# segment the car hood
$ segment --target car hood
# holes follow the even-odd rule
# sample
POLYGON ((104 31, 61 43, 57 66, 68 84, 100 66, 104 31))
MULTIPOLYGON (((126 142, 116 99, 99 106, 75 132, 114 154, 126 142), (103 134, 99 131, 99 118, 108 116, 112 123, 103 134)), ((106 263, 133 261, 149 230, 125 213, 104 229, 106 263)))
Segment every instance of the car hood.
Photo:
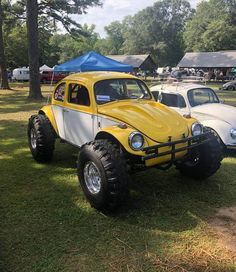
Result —
POLYGON ((235 127, 236 127, 236 107, 235 107, 228 105, 217 103, 213 103, 215 104, 206 104, 194 107, 191 110, 191 114, 200 121, 204 119, 205 120, 219 119, 228 123, 235 127))
POLYGON ((127 100, 125 101, 120 101, 114 102, 100 106, 98 106, 98 113, 104 115, 114 118, 129 125, 135 129, 141 132, 153 140, 159 142, 164 142, 168 141, 168 137, 171 136, 173 141, 181 138, 184 133, 187 137, 189 132, 187 122, 183 117, 176 112, 161 104, 154 101, 138 100, 127 100))

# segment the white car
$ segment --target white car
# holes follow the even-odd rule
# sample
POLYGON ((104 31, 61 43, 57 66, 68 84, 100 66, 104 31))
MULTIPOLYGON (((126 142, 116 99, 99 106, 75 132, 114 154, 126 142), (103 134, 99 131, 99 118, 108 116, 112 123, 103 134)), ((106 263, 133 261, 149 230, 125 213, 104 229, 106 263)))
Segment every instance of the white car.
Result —
POLYGON ((175 110, 182 115, 190 115, 195 118, 199 120, 203 125, 210 128, 217 134, 221 141, 224 146, 229 149, 236 149, 236 107, 231 106, 223 104, 219 99, 216 94, 213 90, 206 86, 196 84, 184 83, 174 83, 170 84, 157 85, 150 88, 156 100, 166 105, 175 110))

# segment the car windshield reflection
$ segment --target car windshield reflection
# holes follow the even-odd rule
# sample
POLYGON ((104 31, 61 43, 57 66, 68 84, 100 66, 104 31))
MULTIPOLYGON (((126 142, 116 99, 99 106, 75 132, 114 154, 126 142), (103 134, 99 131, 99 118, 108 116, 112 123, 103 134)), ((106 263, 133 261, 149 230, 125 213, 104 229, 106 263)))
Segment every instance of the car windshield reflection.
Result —
POLYGON ((107 80, 104 80, 100 81, 95 84, 94 89, 95 97, 97 104, 101 104, 108 103, 114 101, 124 100, 129 99, 151 99, 152 97, 148 89, 145 84, 141 81, 136 79, 111 79, 107 80))

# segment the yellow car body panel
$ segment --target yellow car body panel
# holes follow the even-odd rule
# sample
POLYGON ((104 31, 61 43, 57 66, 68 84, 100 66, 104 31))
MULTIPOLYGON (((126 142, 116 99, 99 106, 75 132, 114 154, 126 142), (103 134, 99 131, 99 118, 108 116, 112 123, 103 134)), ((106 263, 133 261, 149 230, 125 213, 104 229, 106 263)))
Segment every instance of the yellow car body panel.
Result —
POLYGON ((117 102, 109 103, 98 107, 98 113, 101 114, 112 117, 128 124, 148 137, 154 141, 162 143, 168 141, 170 135, 172 140, 176 140, 181 138, 184 133, 186 138, 189 134, 188 126, 187 125, 186 120, 176 113, 165 106, 152 100, 127 100, 117 102))
MULTIPOLYGON (((119 126, 111 126, 113 127, 106 128, 100 131, 99 133, 105 132, 111 135, 117 139, 126 151, 130 154, 132 154, 140 157, 145 156, 145 152, 143 151, 136 151, 132 149, 131 148, 128 142, 127 134, 128 135, 135 131, 132 127, 128 127, 123 129, 118 127, 119 126)), ((168 155, 152 159, 145 161, 146 168, 147 167, 149 167, 160 164, 170 161, 171 157, 171 155, 168 155)), ((158 143, 154 141, 147 137, 144 137, 145 142, 144 143, 144 147, 154 146, 158 143)), ((187 153, 186 149, 185 151, 179 152, 175 155, 177 159, 182 157, 187 153)), ((160 147, 160 152, 165 152, 170 150, 172 148, 168 147, 162 147, 161 149, 160 147)), ((176 146, 176 148, 186 147, 186 143, 181 143, 176 146)))

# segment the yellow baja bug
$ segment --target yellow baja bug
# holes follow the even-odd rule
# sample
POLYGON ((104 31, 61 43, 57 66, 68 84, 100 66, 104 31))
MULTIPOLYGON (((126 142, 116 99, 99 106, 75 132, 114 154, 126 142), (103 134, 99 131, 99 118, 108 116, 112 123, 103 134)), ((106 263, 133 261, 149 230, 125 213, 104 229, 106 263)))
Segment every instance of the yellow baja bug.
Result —
POLYGON ((55 88, 51 104, 43 107, 38 114, 33 116, 29 119, 28 132, 29 145, 34 159, 39 162, 50 161, 53 155, 54 144, 57 137, 80 148, 78 159, 78 177, 83 190, 91 205, 97 209, 113 209, 120 205, 126 196, 128 191, 129 172, 150 167, 156 167, 162 169, 168 169, 173 163, 181 173, 196 178, 205 178, 210 176, 218 170, 222 159, 221 148, 215 136, 203 128, 197 121, 190 118, 181 117, 178 113, 155 101, 147 86, 139 79, 129 74, 110 72, 89 72, 70 75, 61 81, 55 88))

